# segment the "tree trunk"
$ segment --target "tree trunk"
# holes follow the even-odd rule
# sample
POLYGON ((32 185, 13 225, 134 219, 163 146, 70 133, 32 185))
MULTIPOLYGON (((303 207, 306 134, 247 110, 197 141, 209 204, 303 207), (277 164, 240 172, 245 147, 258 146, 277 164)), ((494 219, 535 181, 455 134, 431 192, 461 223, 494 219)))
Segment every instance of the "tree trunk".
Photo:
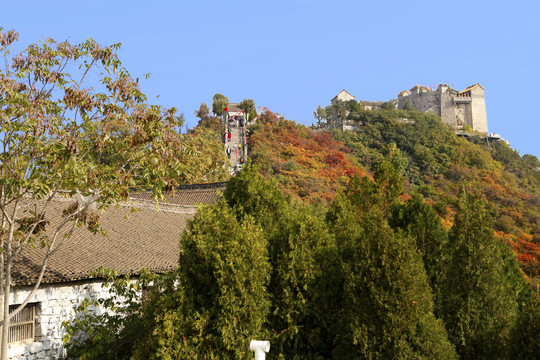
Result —
POLYGON ((1 350, 0 355, 0 360, 7 360, 8 340, 9 326, 10 322, 9 313, 9 300, 10 290, 11 268, 12 263, 11 254, 11 239, 8 239, 6 246, 6 252, 3 257, 6 265, 5 271, 3 288, 4 292, 3 303, 3 316, 2 334, 0 342, 0 346, 1 350))

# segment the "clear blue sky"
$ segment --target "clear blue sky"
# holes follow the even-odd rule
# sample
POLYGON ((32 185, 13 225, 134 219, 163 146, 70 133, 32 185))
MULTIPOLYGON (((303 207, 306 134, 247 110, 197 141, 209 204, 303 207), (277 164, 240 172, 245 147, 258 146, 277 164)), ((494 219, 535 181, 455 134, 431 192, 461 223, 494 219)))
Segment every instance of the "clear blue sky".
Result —
POLYGON ((498 133, 522 154, 530 153, 540 157, 540 104, 538 90, 540 83, 540 4, 537 0, 515 1, 362 1, 275 0, 271 1, 114 1, 8 1, 0 7, 0 24, 5 30, 14 29, 20 32, 19 43, 24 46, 50 37, 60 41, 80 42, 90 37, 102 44, 122 43, 121 60, 133 76, 144 78, 145 73, 152 73, 151 79, 142 81, 142 89, 157 104, 176 107, 184 113, 189 127, 196 125, 194 113, 202 101, 210 105, 214 93, 223 93, 233 102, 252 97, 257 105, 266 107, 300 123, 308 124, 314 121, 312 113, 319 103, 324 107, 344 87, 359 99, 376 101, 395 98, 400 91, 418 84, 429 86, 440 83, 454 84, 457 90, 479 82, 485 88, 489 131, 498 133))

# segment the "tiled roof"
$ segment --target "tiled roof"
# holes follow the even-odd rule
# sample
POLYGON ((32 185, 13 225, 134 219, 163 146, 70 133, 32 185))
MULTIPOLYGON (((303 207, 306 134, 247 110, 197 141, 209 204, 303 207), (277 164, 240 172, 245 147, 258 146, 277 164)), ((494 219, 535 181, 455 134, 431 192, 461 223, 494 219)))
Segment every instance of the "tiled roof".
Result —
MULTIPOLYGON (((67 238, 57 252, 51 256, 42 283, 55 283, 81 280, 90 278, 90 273, 100 267, 111 268, 122 274, 137 275, 142 267, 157 272, 172 271, 178 263, 180 234, 186 229, 187 222, 196 211, 195 205, 201 203, 213 203, 219 196, 217 191, 224 189, 224 184, 211 184, 211 186, 196 186, 180 188, 168 204, 160 203, 158 211, 149 193, 139 193, 132 196, 133 204, 120 204, 116 207, 112 206, 102 214, 100 222, 107 235, 94 235, 84 227, 77 228, 71 237, 67 238), (139 210, 132 212, 133 206, 139 210)), ((13 283, 17 285, 30 285, 35 282, 44 257, 44 250, 38 247, 34 249, 25 249, 18 255, 13 271, 13 283)), ((51 221, 47 229, 52 229, 60 222, 62 211, 73 203, 73 199, 55 198, 49 206, 46 216, 51 221)), ((33 208, 35 200, 27 200, 27 204, 33 208)))
POLYGON ((333 101, 338 98, 339 95, 343 93, 345 93, 353 97, 353 98, 357 98, 356 97, 344 89, 338 93, 335 97, 330 100, 333 101))
POLYGON ((242 110, 239 103, 229 103, 228 106, 228 112, 241 112, 242 110))
POLYGON ((468 91, 478 86, 482 88, 483 90, 484 88, 478 83, 473 85, 472 85, 468 87, 461 91, 459 92, 462 93, 468 91))
MULTIPOLYGON (((165 205, 193 206, 200 203, 214 203, 219 197, 218 193, 224 191, 226 187, 226 182, 221 182, 219 183, 187 185, 182 185, 176 188, 174 194, 165 194, 165 199, 159 201, 160 206, 165 205)), ((155 201, 150 191, 140 191, 138 192, 134 192, 130 194, 132 200, 138 202, 149 202, 155 205, 155 201)))

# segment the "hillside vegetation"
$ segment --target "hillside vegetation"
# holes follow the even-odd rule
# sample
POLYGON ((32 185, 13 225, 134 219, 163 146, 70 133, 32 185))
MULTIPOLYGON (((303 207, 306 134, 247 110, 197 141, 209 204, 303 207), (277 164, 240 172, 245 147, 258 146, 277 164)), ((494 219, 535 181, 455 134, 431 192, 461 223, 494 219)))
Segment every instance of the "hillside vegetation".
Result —
POLYGON ((435 117, 413 111, 397 112, 391 109, 369 112, 360 109, 354 114, 363 127, 357 132, 314 131, 265 110, 251 128, 250 147, 253 160, 228 181, 223 197, 218 202, 201 207, 181 236, 178 269, 166 275, 144 274, 134 283, 110 274, 112 299, 99 302, 114 312, 90 315, 82 304, 80 317, 65 326, 68 356, 91 359, 250 359, 254 356, 247 351, 251 338, 271 341, 270 357, 277 359, 534 359, 540 351, 540 297, 534 285, 537 268, 537 209, 532 198, 539 195, 535 158, 519 156, 503 144, 483 145, 459 139, 435 117), (519 254, 522 268, 529 272, 527 283, 513 250, 519 254), (511 209, 500 209, 504 202, 513 201, 511 209), (142 287, 148 290, 143 300, 137 293, 142 287), (504 197, 493 196, 503 190, 504 197), (518 218, 513 211, 525 214, 518 218))
MULTIPOLYGON (((435 208, 448 229, 452 224, 460 190, 487 200, 488 208, 494 222, 495 235, 510 246, 518 256, 522 268, 531 279, 538 277, 540 256, 540 161, 533 155, 521 156, 504 142, 489 142, 482 136, 470 138, 459 137, 435 115, 418 112, 414 109, 397 110, 391 106, 383 106, 383 110, 365 110, 353 100, 335 106, 347 109, 347 119, 360 130, 343 132, 338 129, 315 130, 277 116, 267 109, 262 112, 257 124, 251 127, 252 134, 249 140, 251 158, 260 168, 261 175, 274 178, 285 193, 304 202, 329 204, 339 190, 343 189, 352 175, 369 176, 383 158, 393 151, 398 150, 402 153, 406 193, 419 192, 435 208)), ((327 114, 338 111, 328 107, 327 114)))

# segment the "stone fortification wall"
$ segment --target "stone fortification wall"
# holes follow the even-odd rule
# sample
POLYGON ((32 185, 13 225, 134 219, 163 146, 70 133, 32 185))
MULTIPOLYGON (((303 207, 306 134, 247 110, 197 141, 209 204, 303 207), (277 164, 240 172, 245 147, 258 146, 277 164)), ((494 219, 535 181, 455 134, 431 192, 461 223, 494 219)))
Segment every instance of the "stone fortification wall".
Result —
POLYGON ((426 91, 414 92, 406 96, 400 96, 398 99, 398 109, 403 109, 406 103, 410 103, 418 110, 424 112, 432 112, 441 117, 441 101, 440 94, 436 91, 432 91, 428 90, 426 91))
MULTIPOLYGON (((14 343, 9 345, 8 358, 13 360, 62 359, 66 355, 62 340, 65 332, 62 326, 62 321, 70 321, 76 317, 76 309, 85 298, 93 299, 109 297, 108 289, 102 288, 102 281, 97 280, 67 284, 43 285, 29 302, 37 304, 35 326, 35 341, 14 343)), ((19 288, 10 293, 10 304, 21 304, 30 292, 30 288, 19 288)), ((89 307, 88 312, 99 314, 104 313, 102 308, 89 307)))
POLYGON ((448 92, 442 92, 440 95, 441 121, 451 127, 456 128, 458 127, 457 122, 457 115, 454 103, 454 96, 448 92))
POLYGON ((472 123, 471 125, 475 131, 488 133, 487 118, 484 92, 484 90, 477 86, 471 90, 472 103, 471 104, 471 115, 472 123))
POLYGON ((446 85, 440 84, 436 91, 420 86, 416 86, 409 91, 404 91, 398 95, 398 109, 403 109, 407 103, 411 103, 417 110, 424 112, 432 112, 441 117, 442 121, 451 127, 458 129, 462 128, 466 125, 471 126, 474 131, 488 133, 487 120, 484 95, 484 89, 478 84, 471 86, 460 92, 457 92, 446 85))

